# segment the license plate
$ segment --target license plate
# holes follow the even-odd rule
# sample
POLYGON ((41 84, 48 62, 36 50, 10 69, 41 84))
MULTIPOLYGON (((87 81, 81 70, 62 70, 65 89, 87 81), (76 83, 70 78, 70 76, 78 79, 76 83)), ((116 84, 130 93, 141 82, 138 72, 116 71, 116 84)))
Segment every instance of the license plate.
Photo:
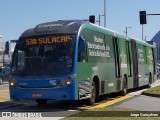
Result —
POLYGON ((32 97, 33 97, 36 98, 34 97, 38 98, 43 96, 42 93, 32 93, 32 97))

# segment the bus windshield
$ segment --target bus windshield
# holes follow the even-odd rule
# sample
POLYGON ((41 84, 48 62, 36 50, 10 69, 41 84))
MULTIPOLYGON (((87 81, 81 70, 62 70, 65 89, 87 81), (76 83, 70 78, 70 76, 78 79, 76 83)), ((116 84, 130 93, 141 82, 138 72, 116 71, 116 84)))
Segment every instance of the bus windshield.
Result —
POLYGON ((76 36, 74 35, 40 35, 38 36, 34 36, 30 37, 20 38, 15 49, 12 66, 12 74, 22 75, 26 75, 26 74, 30 75, 34 75, 53 74, 63 74, 71 72, 73 68, 74 49, 75 45, 75 40, 76 36))

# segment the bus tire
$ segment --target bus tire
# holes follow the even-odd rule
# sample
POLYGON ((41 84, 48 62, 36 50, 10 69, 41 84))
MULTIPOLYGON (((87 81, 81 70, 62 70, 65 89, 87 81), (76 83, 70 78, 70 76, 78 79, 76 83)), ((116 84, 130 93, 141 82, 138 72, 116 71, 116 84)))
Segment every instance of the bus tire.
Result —
POLYGON ((0 85, 4 84, 3 83, 3 80, 1 76, 0 78, 0 85))
POLYGON ((95 104, 96 98, 96 89, 94 81, 92 81, 91 88, 91 96, 88 100, 87 98, 87 103, 88 105, 92 105, 95 104))
POLYGON ((148 81, 149 79, 148 88, 151 88, 152 80, 152 74, 150 72, 149 76, 148 81))
POLYGON ((36 100, 36 101, 38 105, 43 105, 47 103, 47 100, 39 99, 36 100))
POLYGON ((123 81, 123 89, 122 87, 121 95, 124 96, 127 94, 127 81, 126 76, 124 76, 123 81))

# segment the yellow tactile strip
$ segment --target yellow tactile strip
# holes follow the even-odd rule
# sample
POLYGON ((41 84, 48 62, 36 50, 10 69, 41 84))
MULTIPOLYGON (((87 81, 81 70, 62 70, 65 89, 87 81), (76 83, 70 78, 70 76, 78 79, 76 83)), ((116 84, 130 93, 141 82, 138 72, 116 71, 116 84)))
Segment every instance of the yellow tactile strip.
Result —
POLYGON ((116 98, 110 101, 108 101, 104 103, 103 103, 93 106, 80 107, 80 109, 89 109, 87 110, 94 109, 103 108, 114 104, 127 99, 132 97, 134 96, 128 95, 118 98, 116 98))

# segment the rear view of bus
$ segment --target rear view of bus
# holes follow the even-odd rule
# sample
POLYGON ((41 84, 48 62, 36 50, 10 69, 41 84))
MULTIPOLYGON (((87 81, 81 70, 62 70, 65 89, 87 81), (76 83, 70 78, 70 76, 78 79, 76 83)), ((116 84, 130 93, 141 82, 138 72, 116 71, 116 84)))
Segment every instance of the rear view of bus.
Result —
POLYGON ((77 100, 75 69, 76 53, 76 46, 77 42, 76 41, 79 28, 81 24, 73 26, 74 22, 68 21, 57 21, 38 25, 36 28, 27 30, 21 35, 15 48, 12 64, 11 73, 12 71, 12 79, 10 82, 10 95, 11 99, 16 100, 36 100, 39 104, 48 102, 46 100, 77 100))

